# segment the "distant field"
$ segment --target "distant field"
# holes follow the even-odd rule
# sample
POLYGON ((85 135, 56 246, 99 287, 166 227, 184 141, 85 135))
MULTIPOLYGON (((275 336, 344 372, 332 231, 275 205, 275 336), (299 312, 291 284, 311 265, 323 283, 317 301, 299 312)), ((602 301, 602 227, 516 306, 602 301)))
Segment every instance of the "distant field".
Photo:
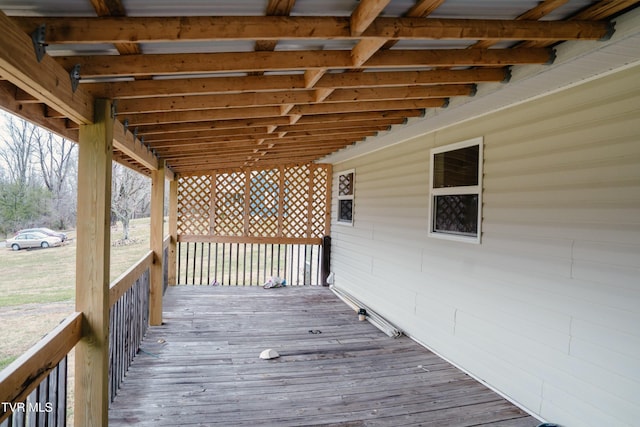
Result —
MULTIPOLYGON (((0 248, 0 326, 0 369, 4 368, 51 330, 74 310, 76 249, 75 230, 68 231, 69 243, 61 247, 44 249, 13 251, 4 247, 0 248)), ((111 237, 112 241, 110 279, 114 279, 131 266, 149 250, 149 218, 132 220, 130 236, 135 243, 128 245, 113 245, 121 238, 122 227, 112 228, 111 237)))

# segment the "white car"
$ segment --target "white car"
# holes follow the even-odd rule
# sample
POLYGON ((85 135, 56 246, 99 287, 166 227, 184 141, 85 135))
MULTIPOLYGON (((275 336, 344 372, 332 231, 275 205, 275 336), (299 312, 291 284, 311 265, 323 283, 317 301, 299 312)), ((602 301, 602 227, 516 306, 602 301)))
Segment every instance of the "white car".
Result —
POLYGON ((59 237, 51 236, 38 232, 21 232, 12 238, 6 240, 6 247, 8 247, 15 251, 25 248, 35 248, 33 247, 47 248, 61 245, 62 241, 59 237))

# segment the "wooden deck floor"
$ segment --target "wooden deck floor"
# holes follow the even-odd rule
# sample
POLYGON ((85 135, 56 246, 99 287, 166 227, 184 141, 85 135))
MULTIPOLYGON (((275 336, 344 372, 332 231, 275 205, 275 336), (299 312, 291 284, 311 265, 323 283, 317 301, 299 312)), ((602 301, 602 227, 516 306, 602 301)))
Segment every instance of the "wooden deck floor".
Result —
POLYGON ((165 299, 165 326, 151 328, 110 411, 110 426, 300 426, 323 425, 346 426, 481 426, 490 425, 526 427, 536 426, 539 422, 479 383, 406 337, 391 339, 367 322, 359 322, 355 313, 327 288, 284 288, 274 289, 200 286, 182 286, 168 289, 165 299), (276 349, 282 357, 263 361, 257 356, 266 348, 276 349))

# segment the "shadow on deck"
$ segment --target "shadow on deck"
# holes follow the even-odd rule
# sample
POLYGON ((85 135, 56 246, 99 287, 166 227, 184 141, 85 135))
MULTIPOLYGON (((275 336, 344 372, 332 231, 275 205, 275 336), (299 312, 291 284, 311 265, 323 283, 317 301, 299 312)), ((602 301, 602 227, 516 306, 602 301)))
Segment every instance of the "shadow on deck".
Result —
POLYGON ((165 325, 150 329, 110 410, 110 426, 243 426, 290 426, 294 425, 385 426, 417 425, 428 426, 535 426, 539 422, 473 379, 406 337, 391 339, 367 322, 359 322, 355 313, 327 288, 313 287, 291 287, 265 290, 259 287, 239 287, 180 286, 168 289, 164 300, 165 325), (272 360, 258 359, 261 350, 275 348, 282 357, 272 360))

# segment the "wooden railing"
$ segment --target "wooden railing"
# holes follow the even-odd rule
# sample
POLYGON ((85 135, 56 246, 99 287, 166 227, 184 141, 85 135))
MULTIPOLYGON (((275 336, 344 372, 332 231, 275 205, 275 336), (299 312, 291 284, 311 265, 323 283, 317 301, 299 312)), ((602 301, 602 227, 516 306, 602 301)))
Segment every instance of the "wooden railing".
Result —
POLYGON ((274 276, 285 280, 288 286, 309 285, 322 285, 323 246, 317 242, 313 244, 241 242, 205 242, 183 241, 178 243, 178 255, 177 278, 178 284, 206 285, 253 286, 262 285, 274 276))
POLYGON ((149 303, 150 267, 153 261, 153 252, 149 251, 146 255, 115 280, 111 283, 109 299, 110 306, 109 343, 109 391, 110 401, 113 401, 134 357, 138 351, 149 324, 149 303))
POLYGON ((0 372, 0 427, 8 427, 39 426, 43 425, 56 427, 66 425, 67 390, 67 355, 82 337, 82 313, 76 312, 69 316, 34 346, 0 372))

